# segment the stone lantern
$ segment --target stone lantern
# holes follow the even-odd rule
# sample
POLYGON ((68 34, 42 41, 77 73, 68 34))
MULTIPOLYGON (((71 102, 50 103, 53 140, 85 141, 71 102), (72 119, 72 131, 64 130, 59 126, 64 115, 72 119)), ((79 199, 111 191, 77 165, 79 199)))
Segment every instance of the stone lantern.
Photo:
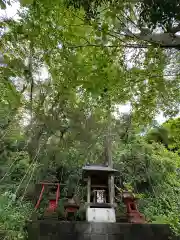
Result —
POLYGON ((124 203, 126 207, 126 216, 128 220, 128 222, 133 223, 146 223, 146 221, 144 215, 142 215, 139 211, 137 207, 137 199, 134 195, 133 193, 126 191, 122 193, 122 198, 124 203))

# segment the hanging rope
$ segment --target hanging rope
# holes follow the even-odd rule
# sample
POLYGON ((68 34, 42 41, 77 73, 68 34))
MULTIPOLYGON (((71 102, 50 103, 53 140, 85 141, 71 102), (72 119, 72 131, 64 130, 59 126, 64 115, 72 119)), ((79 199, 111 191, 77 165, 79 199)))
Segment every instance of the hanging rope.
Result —
POLYGON ((24 180, 28 174, 31 168, 32 165, 33 167, 33 163, 35 160, 35 164, 37 162, 37 158, 42 147, 43 146, 39 147, 39 148, 35 156, 32 161, 32 162, 28 168, 22 179, 15 192, 15 195, 17 195, 18 190, 19 192, 20 187, 22 184, 24 180))
POLYGON ((36 164, 35 163, 31 172, 30 177, 28 181, 23 194, 20 201, 23 201, 25 195, 28 187, 32 178, 34 174, 34 172, 36 168, 36 164))
MULTIPOLYGON (((32 162, 28 168, 21 181, 16 189, 15 193, 14 193, 16 197, 18 190, 19 192, 19 189, 22 184, 24 180, 28 174, 31 168, 32 165, 33 167, 33 163, 35 160, 38 161, 36 160, 38 155, 41 148, 40 146, 38 150, 38 151, 32 161, 32 162)), ((5 209, 5 211, 8 209, 11 203, 10 201, 5 209)))
MULTIPOLYGON (((22 201, 24 198, 26 192, 30 183, 33 176, 36 168, 38 166, 36 166, 38 158, 37 156, 36 159, 36 160, 33 167, 32 166, 32 171, 30 175, 30 177, 25 188, 25 189, 23 193, 20 201, 22 201)), ((40 150, 42 147, 42 145, 39 150, 40 152, 40 150)), ((45 142, 44 146, 46 144, 45 142)), ((46 152, 47 154, 47 149, 46 152)))
MULTIPOLYGON (((5 174, 0 180, 0 184, 7 176, 10 176, 13 171, 10 172, 10 171, 15 164, 19 157, 18 155, 17 155, 13 162, 8 166, 8 170, 5 174)), ((22 150, 22 151, 25 150, 28 145, 28 142, 23 149, 22 150)))

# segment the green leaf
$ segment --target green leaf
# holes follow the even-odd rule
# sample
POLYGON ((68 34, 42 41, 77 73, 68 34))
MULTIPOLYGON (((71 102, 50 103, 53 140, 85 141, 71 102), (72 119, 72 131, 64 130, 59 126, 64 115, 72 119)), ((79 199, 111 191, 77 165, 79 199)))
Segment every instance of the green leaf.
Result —
POLYGON ((108 31, 108 24, 107 23, 103 23, 102 28, 103 33, 106 34, 108 31))
POLYGON ((0 8, 2 9, 6 9, 6 5, 3 0, 0 0, 0 8))
POLYGON ((21 5, 24 6, 30 5, 33 4, 34 0, 20 0, 21 5))

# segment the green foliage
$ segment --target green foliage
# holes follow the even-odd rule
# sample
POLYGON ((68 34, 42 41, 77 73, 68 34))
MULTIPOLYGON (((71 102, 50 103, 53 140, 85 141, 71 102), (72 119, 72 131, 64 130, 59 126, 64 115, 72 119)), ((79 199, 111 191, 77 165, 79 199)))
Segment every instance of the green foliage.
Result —
MULTIPOLYGON (((141 26, 147 26, 151 29, 158 27, 156 26, 161 27, 168 31, 172 28, 174 21, 180 22, 180 4, 178 0, 174 1, 168 0, 144 0, 142 1, 135 1, 135 8, 136 6, 139 12, 140 12, 138 21, 141 26)), ((85 1, 77 0, 69 0, 64 2, 69 6, 67 7, 72 6, 76 9, 78 9, 83 8, 86 14, 86 19, 91 19, 95 18, 100 14, 101 10, 101 6, 108 6, 109 8, 118 7, 119 5, 120 4, 124 6, 124 9, 127 9, 131 12, 131 6, 129 9, 128 8, 129 4, 128 0, 126 5, 126 1, 106 0, 102 1, 96 0, 85 1)), ((116 12, 113 8, 115 16, 116 12)), ((112 17, 113 15, 113 11, 111 15, 112 17)))
POLYGON ((169 30, 172 28, 174 21, 180 21, 180 2, 177 0, 173 1, 169 0, 144 0, 140 3, 142 11, 140 15, 141 24, 143 22, 145 22, 151 29, 151 27, 154 28, 157 26, 162 27, 168 31, 169 30))
MULTIPOLYGON (((27 152, 16 152, 15 154, 11 154, 10 158, 15 159, 17 159, 16 162, 15 166, 13 168, 11 173, 10 178, 12 182, 21 182, 19 181, 23 178, 22 177, 28 168, 29 166, 29 157, 27 152)), ((11 162, 10 160, 9 162, 11 162)))
POLYGON ((163 125, 169 132, 169 134, 170 144, 168 145, 169 149, 173 151, 177 151, 179 154, 180 152, 179 146, 180 142, 180 137, 179 133, 180 129, 180 118, 174 118, 176 119, 171 119, 164 123, 163 125))
POLYGON ((140 198, 139 202, 139 206, 142 213, 144 213, 148 221, 156 223, 166 223, 170 224, 174 231, 179 234, 180 230, 179 213, 179 207, 178 200, 180 196, 179 185, 180 187, 179 174, 180 158, 177 153, 172 152, 165 148, 162 144, 154 142, 150 144, 145 141, 144 137, 137 136, 134 140, 125 145, 121 142, 116 146, 118 150, 114 152, 114 160, 116 168, 119 169, 121 182, 124 181, 124 186, 128 185, 140 198))
MULTIPOLYGON (((28 102, 26 106, 30 110, 32 103, 32 98, 34 103, 33 107, 37 107, 39 102, 38 111, 44 105, 48 105, 50 101, 44 99, 44 95, 50 95, 52 101, 52 97, 55 91, 57 101, 60 95, 69 98, 73 101, 74 96, 71 94, 79 89, 95 101, 99 100, 104 107, 107 103, 107 98, 111 99, 112 104, 122 104, 129 101, 132 105, 136 116, 139 122, 149 121, 156 113, 158 108, 170 115, 176 114, 179 102, 179 93, 177 93, 177 87, 179 83, 179 78, 169 81, 163 76, 164 70, 168 64, 167 56, 163 50, 150 47, 146 51, 136 52, 135 55, 139 55, 134 61, 133 68, 128 68, 125 58, 127 51, 126 47, 122 47, 117 38, 112 36, 111 31, 111 27, 115 31, 123 31, 124 27, 115 20, 110 17, 106 18, 107 15, 116 10, 115 15, 123 22, 127 21, 123 16, 123 4, 117 3, 109 10, 102 11, 100 19, 89 24, 83 21, 84 13, 81 9, 77 12, 71 8, 67 9, 62 2, 54 2, 52 6, 47 1, 43 2, 39 1, 29 7, 29 11, 25 14, 21 14, 22 19, 18 22, 8 24, 9 31, 3 36, 2 45, 5 46, 7 41, 11 43, 6 53, 6 58, 7 68, 2 67, 2 75, 8 74, 8 78, 13 77, 22 79, 21 83, 27 90, 28 102), (31 76, 37 75, 43 65, 46 69, 50 77, 45 84, 31 76), (114 48, 107 47, 107 44, 118 46, 114 48), (104 99, 104 90, 106 87, 108 91, 104 99), (141 62, 141 55, 145 55, 145 60, 141 62), (54 87, 51 90, 47 88, 48 84, 54 87), (41 88, 44 93, 40 93, 39 88, 41 88), (170 104, 173 99, 173 106, 170 104), (14 55, 10 54, 14 51, 14 55)), ((129 44, 129 39, 122 39, 123 42, 129 44)), ((86 0, 79 4, 86 4, 86 0)))
POLYGON ((176 119, 170 119, 164 123, 160 126, 155 128, 153 128, 147 133, 146 138, 149 143, 154 141, 155 142, 162 143, 168 150, 176 152, 179 154, 179 140, 180 142, 179 135, 179 131, 180 127, 179 122, 179 118, 174 118, 176 119))
POLYGON ((2 9, 6 9, 6 5, 3 0, 1 0, 0 3, 1 10, 2 9))
POLYGON ((88 1, 76 0, 69 0, 65 1, 65 5, 66 4, 68 8, 72 6, 73 7, 76 9, 80 9, 83 8, 86 14, 86 19, 88 20, 92 20, 90 19, 96 18, 99 13, 99 7, 100 7, 106 4, 107 5, 111 5, 117 3, 117 1, 111 0, 92 0, 88 1))
POLYGON ((11 240, 18 240, 25 239, 26 235, 24 230, 25 226, 25 221, 29 218, 32 211, 32 207, 31 204, 27 203, 23 203, 18 201, 15 201, 16 196, 10 192, 5 192, 0 198, 0 226, 1 224, 0 234, 6 238, 4 239, 11 240))
POLYGON ((22 6, 26 6, 30 4, 33 4, 34 0, 21 0, 20 2, 22 6))
POLYGON ((152 129, 147 133, 146 138, 149 143, 154 142, 152 141, 156 142, 161 143, 166 147, 168 147, 170 142, 169 132, 165 127, 161 126, 162 127, 157 127, 152 129))

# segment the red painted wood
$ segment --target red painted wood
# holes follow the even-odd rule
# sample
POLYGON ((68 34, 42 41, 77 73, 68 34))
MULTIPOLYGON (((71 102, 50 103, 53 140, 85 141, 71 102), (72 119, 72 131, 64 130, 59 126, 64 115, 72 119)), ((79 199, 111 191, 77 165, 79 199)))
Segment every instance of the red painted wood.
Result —
POLYGON ((135 199, 130 198, 126 198, 125 197, 124 202, 126 206, 127 211, 127 215, 129 222, 134 223, 146 223, 145 217, 140 213, 137 207, 137 205, 135 201, 135 199))
POLYGON ((47 209, 49 212, 54 211, 55 211, 57 207, 56 200, 49 200, 49 205, 47 209))
POLYGON ((57 186, 56 195, 55 199, 51 199, 49 202, 49 205, 47 209, 50 211, 52 211, 53 209, 53 211, 58 207, 58 203, 60 196, 60 184, 58 183, 52 183, 42 182, 39 184, 42 184, 42 187, 41 192, 39 196, 39 198, 36 204, 35 208, 36 210, 39 206, 42 199, 43 193, 45 189, 45 186, 48 185, 55 185, 57 186))
POLYGON ((36 210, 39 206, 42 198, 42 197, 45 187, 43 183, 40 195, 37 203, 35 207, 36 210))

